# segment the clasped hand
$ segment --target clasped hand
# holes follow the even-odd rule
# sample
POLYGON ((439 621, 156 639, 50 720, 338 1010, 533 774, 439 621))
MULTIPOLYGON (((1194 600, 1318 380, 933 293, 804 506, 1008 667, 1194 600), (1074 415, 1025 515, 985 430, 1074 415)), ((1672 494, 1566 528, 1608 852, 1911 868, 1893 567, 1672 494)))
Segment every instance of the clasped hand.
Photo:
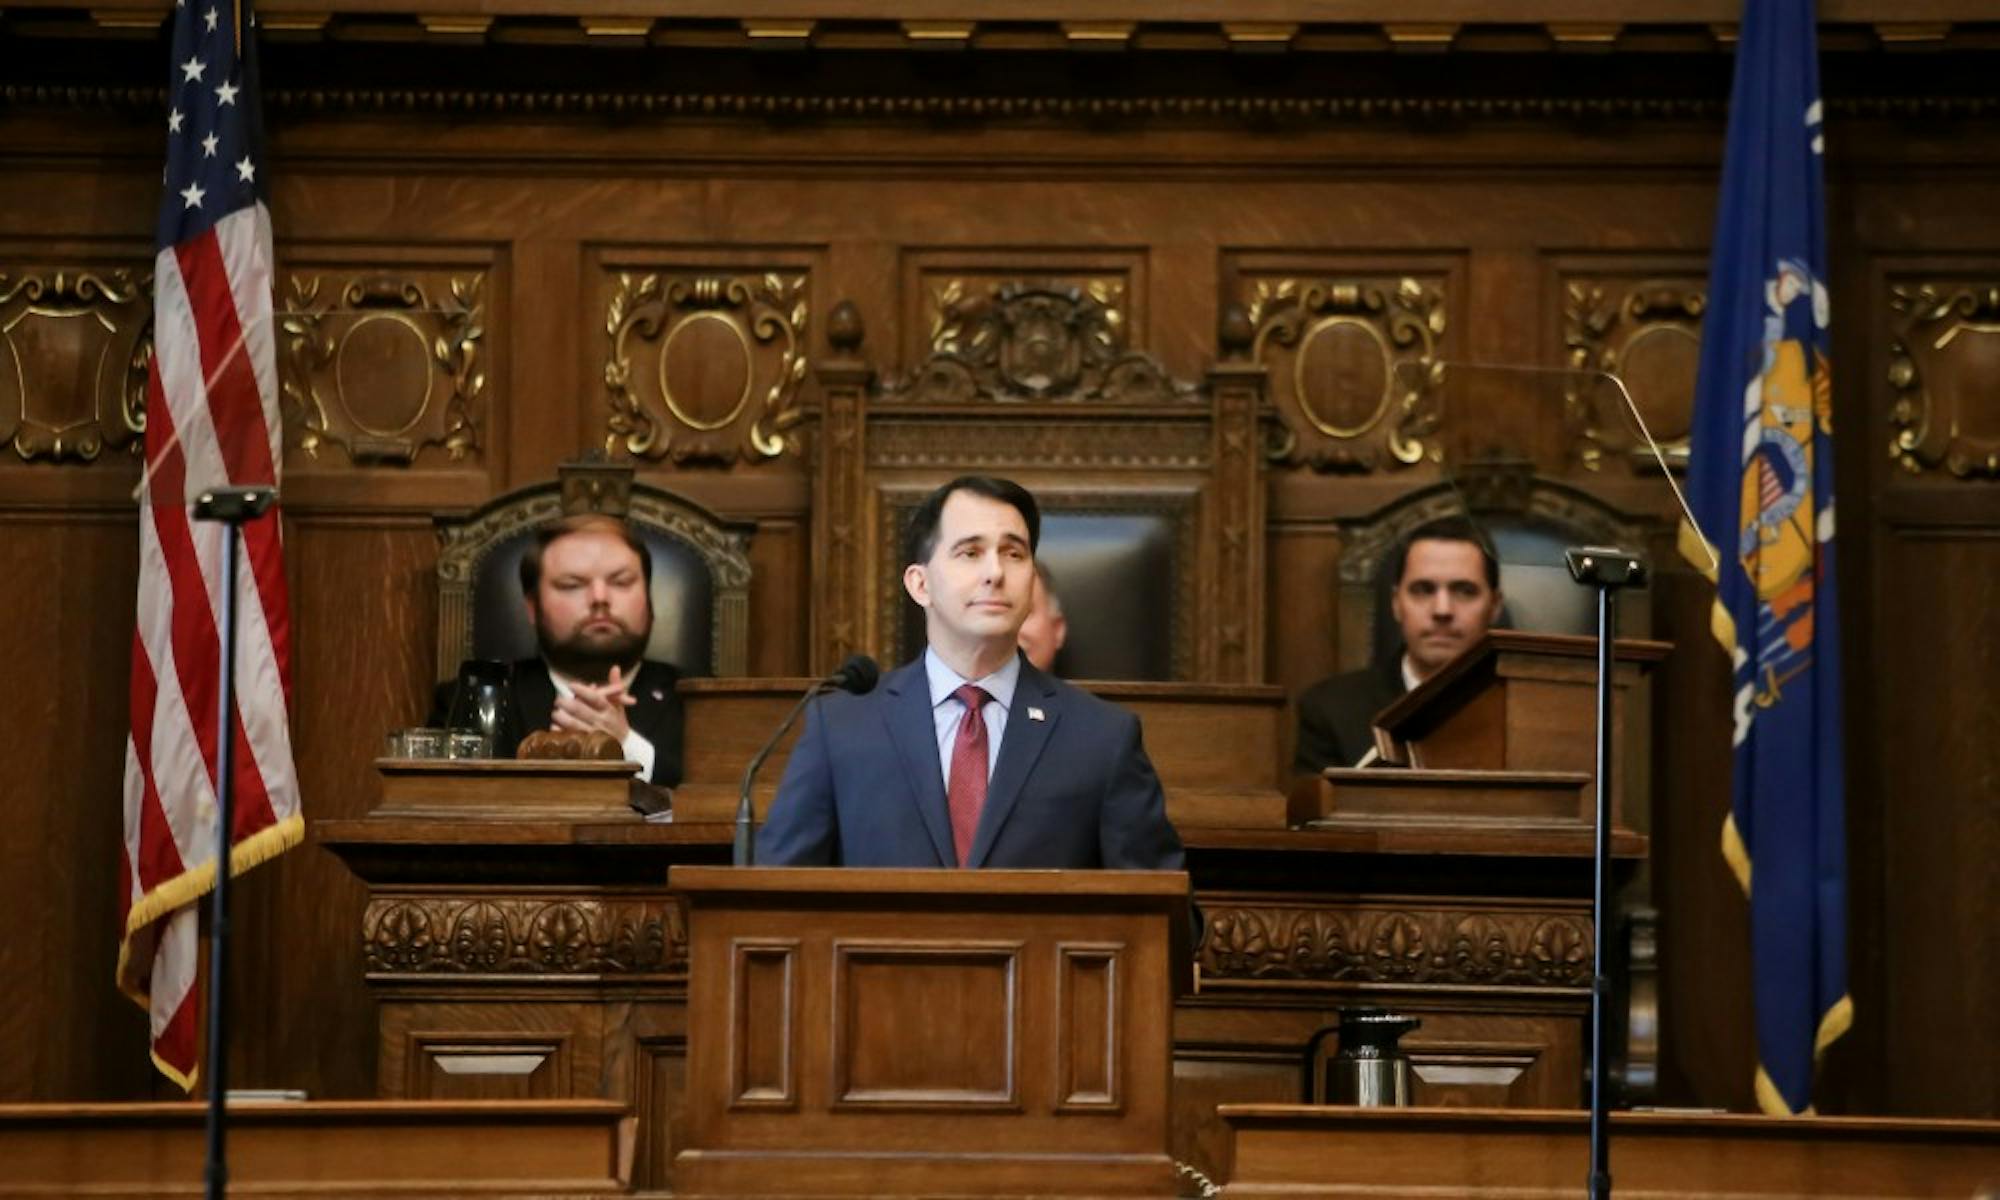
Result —
POLYGON ((626 709, 637 702, 628 692, 629 682, 615 665, 604 684, 596 685, 572 681, 570 695, 557 695, 552 713, 552 726, 559 730, 575 732, 602 732, 623 743, 630 729, 626 709))

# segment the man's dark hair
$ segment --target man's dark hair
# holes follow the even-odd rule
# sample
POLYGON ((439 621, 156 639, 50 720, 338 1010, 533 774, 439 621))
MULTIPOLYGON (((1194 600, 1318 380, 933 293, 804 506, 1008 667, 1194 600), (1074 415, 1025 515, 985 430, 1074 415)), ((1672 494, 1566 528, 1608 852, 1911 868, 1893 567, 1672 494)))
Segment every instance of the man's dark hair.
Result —
POLYGON ((957 492, 966 491, 1009 505, 1021 514, 1027 529, 1031 555, 1038 545, 1040 524, 1039 509, 1031 493, 1013 481, 994 477, 970 475, 957 478, 936 489, 912 513, 906 539, 906 563, 927 563, 937 548, 942 511, 950 496, 957 492))
POLYGON ((1499 564, 1487 536, 1472 521, 1463 517, 1445 517, 1426 523, 1397 542, 1384 566, 1382 578, 1388 590, 1393 591, 1400 586, 1405 571, 1410 550, 1416 542, 1428 540, 1463 542, 1476 546, 1481 554, 1488 588, 1498 590, 1500 582, 1499 564))
POLYGON ((585 513, 565 517, 538 527, 531 543, 519 562, 519 577, 524 596, 531 600, 537 596, 544 552, 551 544, 564 537, 580 533, 607 533, 619 538, 637 554, 641 564, 645 583, 649 592, 652 578, 652 560, 650 552, 643 540, 627 521, 603 513, 585 513))

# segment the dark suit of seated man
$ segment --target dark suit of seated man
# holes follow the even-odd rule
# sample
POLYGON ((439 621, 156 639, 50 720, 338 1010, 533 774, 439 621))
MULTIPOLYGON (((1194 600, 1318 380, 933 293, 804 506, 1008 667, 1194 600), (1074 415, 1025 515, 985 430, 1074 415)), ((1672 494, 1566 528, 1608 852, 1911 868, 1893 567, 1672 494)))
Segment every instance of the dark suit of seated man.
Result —
MULTIPOLYGON (((640 765, 639 778, 661 786, 677 786, 682 774, 683 712, 676 688, 680 673, 669 663, 641 659, 652 630, 651 556, 643 541, 622 521, 606 515, 587 514, 560 519, 535 531, 535 542, 521 560, 520 580, 527 609, 536 629, 540 657, 513 663, 511 683, 521 730, 601 731, 619 740, 627 758, 640 765)), ((453 686, 449 681, 436 691, 431 724, 445 724, 453 686)), ((497 752, 510 755, 514 747, 499 747, 497 752)))
POLYGON ((1404 641, 1403 653, 1394 661, 1321 680, 1302 693, 1297 701, 1298 725, 1294 769, 1301 774, 1317 774, 1322 768, 1355 766, 1372 756, 1374 716, 1479 640, 1491 626, 1502 609, 1498 564, 1475 527, 1463 518, 1448 518, 1422 526, 1399 544, 1383 566, 1396 582, 1390 605, 1404 641))
POLYGON ((793 752, 755 853, 762 864, 926 867, 1181 869, 1182 843, 1166 817, 1162 789, 1143 747, 1137 717, 1037 670, 1020 653, 1016 639, 1030 609, 1040 514, 1030 493, 1010 481, 965 476, 933 492, 914 518, 903 584, 924 611, 928 646, 923 656, 887 674, 875 691, 862 696, 833 694, 813 703, 793 752))

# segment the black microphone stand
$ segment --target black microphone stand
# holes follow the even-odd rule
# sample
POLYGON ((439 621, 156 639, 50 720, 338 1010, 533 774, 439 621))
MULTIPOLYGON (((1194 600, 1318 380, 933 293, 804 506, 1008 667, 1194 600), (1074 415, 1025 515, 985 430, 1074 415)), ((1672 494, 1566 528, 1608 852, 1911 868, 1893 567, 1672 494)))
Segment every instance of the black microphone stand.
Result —
POLYGON ((790 729, 807 703, 830 687, 838 686, 833 678, 819 680, 803 694, 772 736, 760 749, 747 766, 742 780, 735 823, 732 863, 739 868, 754 865, 755 824, 752 791, 755 776, 786 731, 790 729))
POLYGON ((1574 580, 1598 590, 1597 679, 1597 731, 1593 858, 1593 964, 1588 1064, 1590 1152, 1588 1194, 1593 1200, 1608 1200, 1611 1194, 1608 1135, 1608 1075, 1607 1054, 1610 989, 1606 969, 1612 897, 1610 882, 1613 648, 1616 624, 1616 595, 1619 589, 1644 585, 1645 569, 1637 556, 1614 548, 1587 546, 1565 550, 1565 560, 1574 580))
POLYGON ((228 899, 234 811, 233 752, 234 669, 237 626, 236 593, 241 526, 267 512, 277 497, 274 486, 215 488, 199 494, 192 512, 196 520, 221 523, 224 527, 223 578, 221 593, 220 662, 217 719, 217 827, 210 926, 210 945, 208 982, 207 1063, 208 1084, 206 1198, 219 1200, 227 1194, 227 1169, 225 1152, 227 1035, 225 973, 229 932, 228 899))

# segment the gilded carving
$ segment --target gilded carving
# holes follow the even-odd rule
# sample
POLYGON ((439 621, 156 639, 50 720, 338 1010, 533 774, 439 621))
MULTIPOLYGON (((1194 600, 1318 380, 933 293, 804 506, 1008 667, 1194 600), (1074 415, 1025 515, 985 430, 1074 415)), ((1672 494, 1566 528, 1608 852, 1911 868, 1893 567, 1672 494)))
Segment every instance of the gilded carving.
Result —
POLYGON ((1516 910, 1474 911, 1421 907, 1329 907, 1261 902, 1243 903, 1203 898, 1209 933, 1200 950, 1203 977, 1221 982, 1240 980, 1354 983, 1587 988, 1590 982, 1591 921, 1585 913, 1516 910))
POLYGON ((605 448, 645 458, 728 462, 771 458, 801 450, 796 428, 804 418, 797 394, 809 368, 805 352, 809 312, 806 276, 768 272, 760 276, 679 276, 619 274, 604 321, 609 345, 604 375, 611 410, 605 448))
POLYGON ((376 974, 651 975, 686 970, 686 932, 679 906, 669 897, 492 897, 379 895, 369 902, 363 918, 363 947, 366 970, 376 974))
POLYGON ((1614 385, 1594 373, 1618 375, 1671 469, 1686 468, 1705 294, 1700 282, 1650 280, 1621 285, 1574 278, 1564 285, 1563 332, 1566 362, 1577 374, 1563 381, 1564 420, 1571 438, 1571 453, 1588 471, 1601 471, 1608 456, 1625 458, 1637 465, 1654 463, 1640 427, 1614 385))
POLYGON ((1447 327, 1443 294, 1436 288, 1406 276, 1390 287, 1366 281, 1304 281, 1294 278, 1257 280, 1246 309, 1254 334, 1252 356, 1271 370, 1271 393, 1277 416, 1264 451, 1271 461, 1327 471, 1373 471, 1382 467, 1411 466, 1439 454, 1432 438, 1441 425, 1439 340, 1447 327))
MULTIPOLYGON (((998 329, 993 323, 978 319, 1000 301, 1003 283, 981 288, 977 281, 962 276, 933 280, 926 293, 928 344, 930 352, 975 356, 998 329)), ((1101 326, 1092 330, 1092 336, 1102 338, 1107 349, 1121 349, 1126 343, 1126 291, 1124 279, 1114 276, 1096 276, 1041 285, 1050 290, 1065 286, 1081 290, 1102 313, 1101 326)))
POLYGON ((50 272, 0 273, 0 435, 22 460, 95 460, 105 448, 139 450, 143 431, 147 364, 151 349, 151 278, 125 270, 97 271, 62 268, 50 272))
POLYGON ((453 275, 442 281, 370 272, 327 287, 320 275, 290 275, 279 320, 286 343, 282 393, 291 411, 298 449, 316 460, 325 446, 336 446, 354 463, 410 464, 426 447, 440 447, 451 461, 463 461, 478 445, 475 409, 484 396, 482 274, 453 275))
POLYGON ((886 402, 949 404, 1042 401, 1129 404, 1192 403, 1199 401, 1193 386, 1173 380, 1152 356, 1126 348, 1120 289, 1005 282, 975 300, 954 292, 938 310, 930 356, 904 379, 887 382, 880 398, 886 402))
POLYGON ((1943 470, 1958 478, 2000 478, 2000 406, 1993 398, 2000 381, 2000 285, 1925 283, 1892 287, 1889 304, 1897 319, 1890 349, 1889 382, 1896 391, 1889 418, 1894 432, 1888 449, 1894 460, 1913 475, 1943 470))

